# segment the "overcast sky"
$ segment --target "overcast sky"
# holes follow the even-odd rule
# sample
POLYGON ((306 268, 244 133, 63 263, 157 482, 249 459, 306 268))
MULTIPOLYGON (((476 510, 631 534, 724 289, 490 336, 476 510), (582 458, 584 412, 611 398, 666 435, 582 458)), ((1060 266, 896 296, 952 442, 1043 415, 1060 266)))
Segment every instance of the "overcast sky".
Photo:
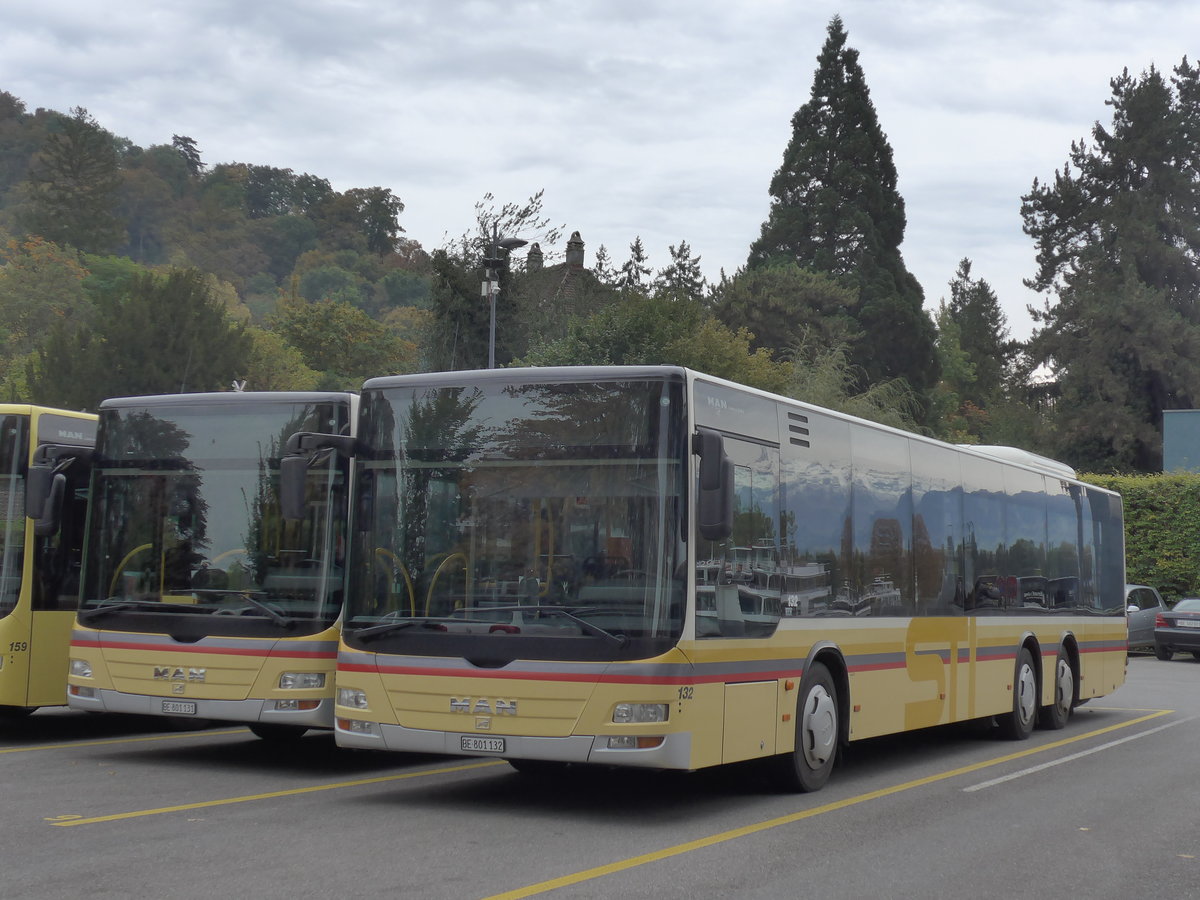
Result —
POLYGON ((0 87, 25 101, 28 109, 86 107, 105 128, 142 146, 170 142, 173 133, 194 138, 207 164, 236 161, 287 168, 328 178, 336 189, 388 187, 407 205, 400 219, 407 235, 430 250, 471 228, 474 204, 490 191, 501 202, 523 200, 542 188, 547 216, 584 237, 589 264, 602 243, 618 266, 639 234, 655 270, 668 262, 668 246, 687 240, 710 280, 741 267, 768 211, 768 185, 790 137, 790 117, 807 99, 830 17, 841 14, 895 157, 908 223, 902 251, 934 311, 962 257, 997 291, 1015 337, 1026 337, 1033 326, 1025 307, 1042 300, 1021 285, 1034 271, 1034 245, 1021 231, 1020 196, 1064 164, 1072 140, 1088 136, 1095 121, 1108 122, 1109 78, 1155 66, 1164 72, 1200 51, 1200 4, 1192 0, 878 0, 669 0, 576 0, 557 2, 426 0, 227 0, 5 3, 0 40, 0 87))

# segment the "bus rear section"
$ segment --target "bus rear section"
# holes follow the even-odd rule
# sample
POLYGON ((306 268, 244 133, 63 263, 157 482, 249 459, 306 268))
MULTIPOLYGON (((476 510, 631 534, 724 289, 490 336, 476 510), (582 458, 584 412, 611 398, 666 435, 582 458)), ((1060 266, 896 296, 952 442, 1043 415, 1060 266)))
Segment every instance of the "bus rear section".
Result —
POLYGON ((68 645, 77 602, 90 462, 96 431, 95 415, 24 405, 0 405, 0 592, 0 716, 26 715, 39 707, 65 706, 68 645))
POLYGON ((1071 470, 1047 460, 1014 461, 994 452, 959 448, 680 369, 651 367, 503 370, 372 379, 363 388, 347 605, 338 662, 335 735, 342 746, 492 756, 529 771, 582 763, 685 769, 765 759, 786 786, 813 791, 824 784, 842 747, 850 741, 973 719, 994 719, 1009 738, 1026 738, 1035 726, 1062 728, 1075 705, 1113 691, 1124 680, 1125 648, 1123 536, 1120 497, 1075 480, 1071 470))
POLYGON ((279 469, 293 435, 313 433, 352 439, 356 396, 337 392, 232 392, 111 399, 101 405, 80 605, 71 642, 68 701, 71 708, 247 723, 262 738, 287 738, 332 725, 333 676, 342 599, 350 464, 345 452, 315 453, 303 473, 301 515, 289 519, 280 512, 279 469))

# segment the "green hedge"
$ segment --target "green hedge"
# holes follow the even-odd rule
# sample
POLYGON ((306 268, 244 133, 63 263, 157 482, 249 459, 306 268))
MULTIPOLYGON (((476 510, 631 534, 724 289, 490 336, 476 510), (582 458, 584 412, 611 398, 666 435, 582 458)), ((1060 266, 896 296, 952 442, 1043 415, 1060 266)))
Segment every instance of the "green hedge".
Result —
POLYGON ((1081 480, 1119 492, 1123 498, 1126 553, 1127 582, 1155 586, 1169 601, 1184 596, 1200 596, 1200 474, 1177 474, 1113 476, 1080 475, 1081 480))

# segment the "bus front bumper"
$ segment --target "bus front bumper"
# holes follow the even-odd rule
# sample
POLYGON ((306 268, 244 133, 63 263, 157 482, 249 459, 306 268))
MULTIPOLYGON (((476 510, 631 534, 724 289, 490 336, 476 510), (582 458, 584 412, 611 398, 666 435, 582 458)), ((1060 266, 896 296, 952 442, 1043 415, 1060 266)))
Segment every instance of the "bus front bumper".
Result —
POLYGON ((238 701, 131 694, 108 689, 93 689, 92 697, 78 696, 70 687, 67 699, 69 708, 97 712, 108 712, 216 720, 220 721, 291 725, 314 728, 331 729, 333 724, 333 702, 331 698, 320 699, 316 708, 303 710, 275 709, 276 700, 257 698, 238 701))
POLYGON ((402 726, 338 719, 335 724, 336 743, 342 747, 477 757, 507 758, 683 770, 691 768, 691 733, 666 734, 657 747, 610 749, 608 735, 575 735, 564 737, 539 737, 503 734, 473 734, 415 729, 402 726), (487 749, 487 742, 503 742, 491 745, 496 749, 487 749))

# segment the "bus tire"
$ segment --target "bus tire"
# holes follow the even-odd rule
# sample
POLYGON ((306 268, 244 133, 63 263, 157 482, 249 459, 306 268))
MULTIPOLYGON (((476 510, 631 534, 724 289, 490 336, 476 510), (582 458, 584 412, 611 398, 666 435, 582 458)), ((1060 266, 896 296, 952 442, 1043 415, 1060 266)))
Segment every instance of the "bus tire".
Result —
POLYGON ((1027 648, 1022 647, 1018 653, 1014 675, 1012 711, 997 718, 1002 736, 1011 740, 1026 740, 1032 732, 1036 721, 1039 707, 1039 697, 1037 685, 1037 678, 1032 655, 1027 648))
POLYGON ((1065 727, 1073 708, 1075 688, 1075 674, 1069 658, 1065 651, 1060 649, 1056 659, 1054 675, 1054 699, 1052 703, 1039 709, 1037 724, 1041 729, 1056 730, 1065 727))
POLYGON ((300 738, 309 730, 306 726, 285 724, 255 722, 247 724, 249 729, 255 736, 265 741, 280 743, 286 743, 300 738))
POLYGON ((839 742, 840 728, 837 686, 829 670, 823 663, 814 662, 802 678, 796 713, 796 745, 794 751, 778 757, 778 773, 782 784, 789 790, 805 792, 817 791, 825 785, 829 778, 836 759, 839 742))

